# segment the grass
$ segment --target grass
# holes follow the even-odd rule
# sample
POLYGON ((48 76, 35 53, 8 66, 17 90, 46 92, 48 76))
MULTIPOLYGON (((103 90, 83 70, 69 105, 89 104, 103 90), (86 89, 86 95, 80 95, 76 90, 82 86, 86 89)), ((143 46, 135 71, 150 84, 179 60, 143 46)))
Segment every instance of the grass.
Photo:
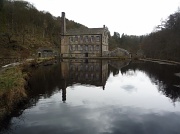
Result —
POLYGON ((24 84, 23 75, 21 71, 20 67, 14 67, 6 69, 3 73, 2 71, 2 74, 0 76, 0 92, 6 90, 6 91, 9 90, 16 90, 23 87, 24 84))
POLYGON ((29 61, 25 61, 22 65, 8 68, 0 72, 0 123, 3 118, 10 114, 18 104, 19 103, 25 99, 26 99, 27 96, 25 87, 27 83, 27 81, 30 76, 30 72, 31 68, 37 66, 42 63, 49 61, 53 59, 53 57, 49 58, 42 58, 34 59, 29 61))
POLYGON ((16 104, 22 100, 26 97, 27 97, 26 92, 24 88, 25 82, 24 78, 26 74, 23 74, 20 66, 15 67, 9 68, 4 71, 0 74, 0 96, 1 100, 0 103, 0 120, 6 115, 10 114, 16 104))
POLYGON ((52 60, 53 59, 55 58, 53 57, 47 57, 45 58, 38 58, 36 59, 37 63, 40 63, 52 60))

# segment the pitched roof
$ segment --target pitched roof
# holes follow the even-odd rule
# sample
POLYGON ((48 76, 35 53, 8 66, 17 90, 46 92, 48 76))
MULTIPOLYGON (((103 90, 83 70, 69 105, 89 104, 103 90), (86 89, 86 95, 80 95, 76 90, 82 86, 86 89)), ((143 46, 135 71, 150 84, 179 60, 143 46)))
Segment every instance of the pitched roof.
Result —
POLYGON ((75 29, 67 30, 66 35, 74 35, 89 34, 101 34, 107 30, 106 28, 77 28, 79 29, 75 29))

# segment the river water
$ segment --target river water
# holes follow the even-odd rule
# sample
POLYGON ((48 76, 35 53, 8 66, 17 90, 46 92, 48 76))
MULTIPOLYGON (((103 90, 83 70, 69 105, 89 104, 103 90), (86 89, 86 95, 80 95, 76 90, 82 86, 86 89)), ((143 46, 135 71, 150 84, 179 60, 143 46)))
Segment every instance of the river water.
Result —
POLYGON ((64 60, 63 62, 55 64, 51 66, 43 66, 35 69, 29 82, 29 88, 27 92, 29 97, 27 103, 22 107, 11 117, 2 123, 1 126, 0 133, 27 134, 179 134, 180 132, 180 77, 176 74, 180 73, 180 67, 176 65, 169 65, 146 62, 115 61, 89 60, 75 60, 64 60))

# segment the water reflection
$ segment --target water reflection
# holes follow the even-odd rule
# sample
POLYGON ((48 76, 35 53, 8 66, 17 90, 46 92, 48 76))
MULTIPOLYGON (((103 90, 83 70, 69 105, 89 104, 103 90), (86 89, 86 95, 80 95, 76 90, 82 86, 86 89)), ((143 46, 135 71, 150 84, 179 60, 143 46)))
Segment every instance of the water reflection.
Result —
POLYGON ((147 63, 140 62, 138 63, 133 63, 126 67, 125 67, 121 70, 122 74, 128 72, 128 70, 139 70, 145 72, 151 80, 153 84, 157 85, 159 92, 164 94, 165 96, 169 97, 172 101, 173 102, 179 101, 180 97, 180 89, 178 85, 180 85, 180 80, 175 74, 180 72, 180 67, 175 65, 165 65, 154 63, 147 62, 147 63))
POLYGON ((178 66, 160 65, 156 63, 141 62, 135 63, 137 62, 130 63, 130 61, 122 61, 94 60, 83 61, 73 60, 65 60, 62 62, 52 66, 45 66, 35 70, 29 82, 29 87, 28 94, 29 98, 25 106, 21 107, 14 115, 1 124, 7 123, 3 126, 1 125, 0 132, 5 129, 4 133, 24 133, 28 134, 33 133, 76 133, 80 134, 91 133, 97 133, 108 134, 112 133, 116 134, 123 133, 144 133, 148 134, 155 133, 177 133, 180 131, 179 127, 180 123, 180 105, 179 101, 180 93, 180 89, 176 85, 180 85, 180 78, 174 74, 180 72, 180 67, 178 66), (177 104, 174 107, 173 104, 177 104))

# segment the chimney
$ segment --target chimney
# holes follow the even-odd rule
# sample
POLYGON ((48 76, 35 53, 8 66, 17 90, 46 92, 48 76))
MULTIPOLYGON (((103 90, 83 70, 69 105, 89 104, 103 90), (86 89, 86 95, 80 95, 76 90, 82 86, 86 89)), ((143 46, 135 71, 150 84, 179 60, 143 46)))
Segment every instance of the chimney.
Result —
POLYGON ((62 12, 62 19, 61 30, 61 34, 64 35, 65 35, 66 31, 66 25, 65 12, 62 12))
POLYGON ((106 28, 104 24, 103 26, 104 30, 106 28))

